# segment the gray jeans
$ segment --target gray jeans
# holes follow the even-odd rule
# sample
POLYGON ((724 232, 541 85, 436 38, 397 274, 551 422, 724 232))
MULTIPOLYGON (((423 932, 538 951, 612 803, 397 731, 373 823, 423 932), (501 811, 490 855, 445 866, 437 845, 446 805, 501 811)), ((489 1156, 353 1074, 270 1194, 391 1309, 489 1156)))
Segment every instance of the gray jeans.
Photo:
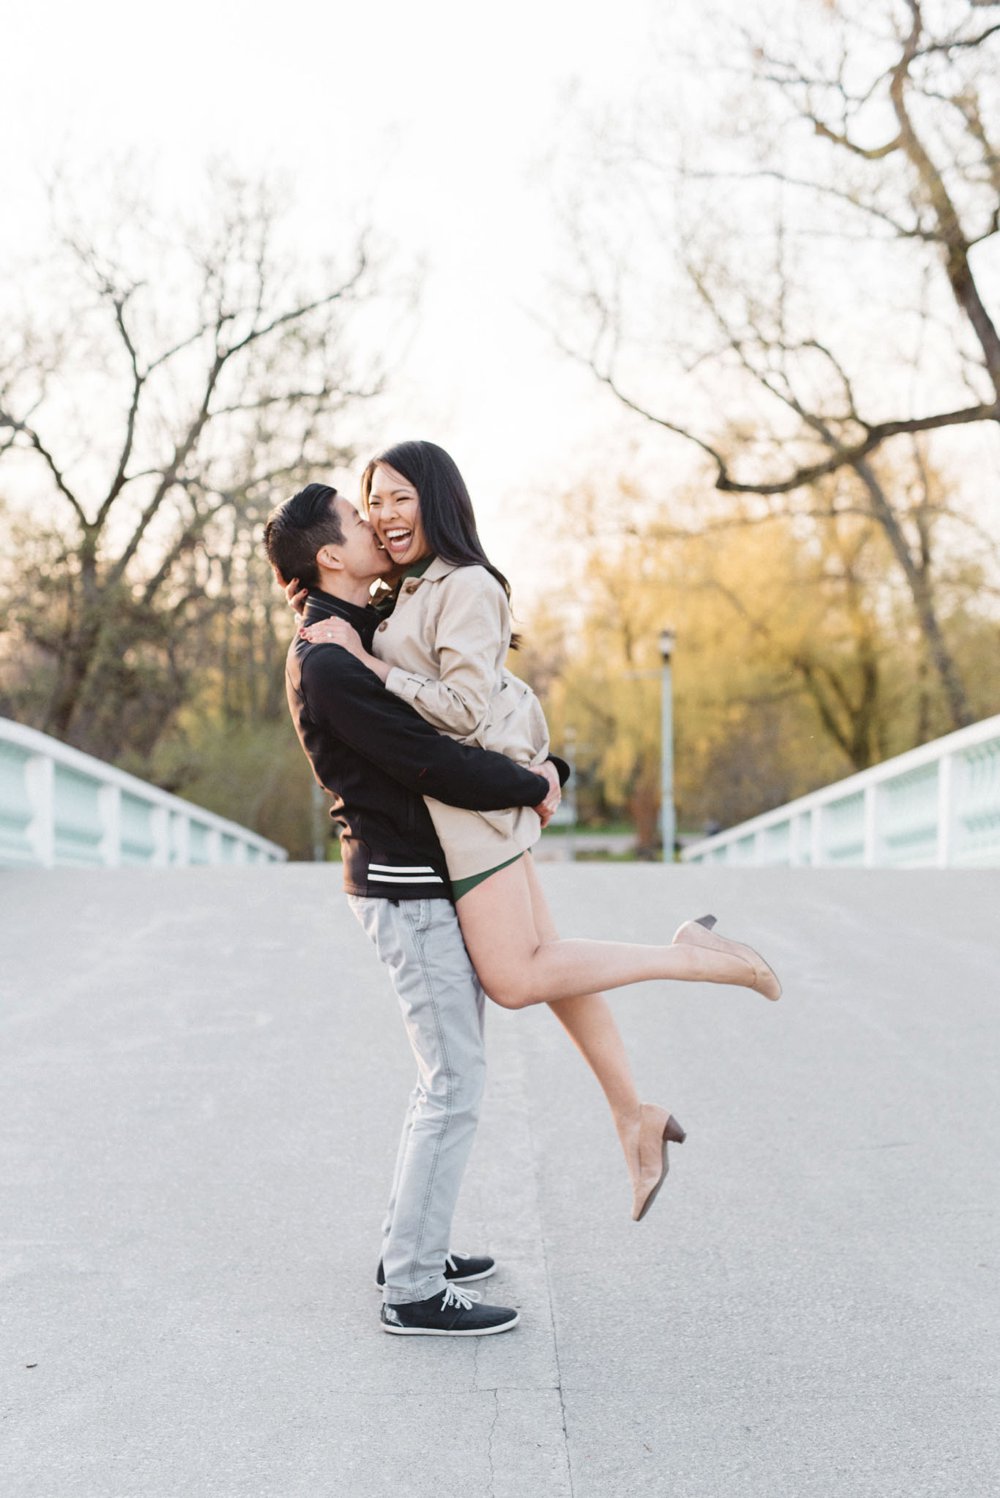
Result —
POLYGON ((475 1133, 486 1072, 484 1041, 484 995, 466 952, 453 905, 446 899, 403 900, 396 905, 389 899, 348 897, 349 903, 390 975, 417 1065, 417 1081, 406 1113, 383 1231, 384 1299, 389 1305, 424 1300, 445 1290, 444 1271, 456 1201, 475 1133))

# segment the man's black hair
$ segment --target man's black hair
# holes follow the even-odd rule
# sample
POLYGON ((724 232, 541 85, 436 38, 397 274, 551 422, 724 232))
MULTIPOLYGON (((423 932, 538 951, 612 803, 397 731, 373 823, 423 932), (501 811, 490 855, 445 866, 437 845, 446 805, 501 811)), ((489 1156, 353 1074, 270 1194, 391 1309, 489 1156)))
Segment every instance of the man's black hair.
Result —
POLYGON ((270 561, 281 579, 286 583, 295 578, 306 588, 316 587, 320 581, 315 555, 325 545, 341 545, 345 539, 335 501, 337 494, 336 488, 319 483, 311 483, 272 511, 267 520, 264 532, 264 544, 270 561))

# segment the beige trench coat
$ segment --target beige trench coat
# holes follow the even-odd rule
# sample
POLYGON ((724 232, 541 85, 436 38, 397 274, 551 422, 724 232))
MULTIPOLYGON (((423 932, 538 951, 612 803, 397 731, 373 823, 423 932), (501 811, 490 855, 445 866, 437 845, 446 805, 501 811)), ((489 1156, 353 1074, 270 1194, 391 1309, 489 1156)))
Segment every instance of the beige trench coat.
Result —
MULTIPOLYGON (((531 688, 504 668, 512 632, 509 605, 500 583, 481 565, 456 567, 436 557, 421 577, 404 580, 393 614, 376 628, 373 653, 391 666, 385 686, 408 702, 429 722, 459 741, 506 754, 524 765, 539 765, 549 754, 548 730, 541 707, 531 688)), ((530 808, 480 813, 449 806, 428 797, 426 801, 445 854, 451 879, 463 879, 490 869, 532 846, 540 834, 539 816, 530 808)))

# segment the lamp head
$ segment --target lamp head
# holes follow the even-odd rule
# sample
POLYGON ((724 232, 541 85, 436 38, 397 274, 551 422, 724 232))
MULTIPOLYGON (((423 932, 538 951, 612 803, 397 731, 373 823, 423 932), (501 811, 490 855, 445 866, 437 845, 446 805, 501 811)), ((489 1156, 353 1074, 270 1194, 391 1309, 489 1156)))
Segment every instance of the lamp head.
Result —
POLYGON ((668 626, 661 629, 658 636, 658 640, 661 657, 664 664, 670 663, 676 641, 676 631, 668 626))

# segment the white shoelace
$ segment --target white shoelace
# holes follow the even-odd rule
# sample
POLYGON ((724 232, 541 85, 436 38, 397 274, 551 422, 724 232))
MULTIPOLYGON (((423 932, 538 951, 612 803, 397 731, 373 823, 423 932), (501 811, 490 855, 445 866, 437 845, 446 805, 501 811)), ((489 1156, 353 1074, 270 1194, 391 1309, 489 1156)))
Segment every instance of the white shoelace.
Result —
POLYGON ((446 1256, 446 1267, 450 1269, 454 1272, 458 1267, 455 1262, 456 1259, 466 1259, 471 1258, 469 1254, 457 1251, 450 1253, 446 1256))
POLYGON ((472 1309, 473 1304, 481 1301, 482 1297, 480 1292, 468 1290, 449 1284, 446 1288, 442 1300, 442 1310, 450 1306, 455 1306, 465 1310, 472 1309))

